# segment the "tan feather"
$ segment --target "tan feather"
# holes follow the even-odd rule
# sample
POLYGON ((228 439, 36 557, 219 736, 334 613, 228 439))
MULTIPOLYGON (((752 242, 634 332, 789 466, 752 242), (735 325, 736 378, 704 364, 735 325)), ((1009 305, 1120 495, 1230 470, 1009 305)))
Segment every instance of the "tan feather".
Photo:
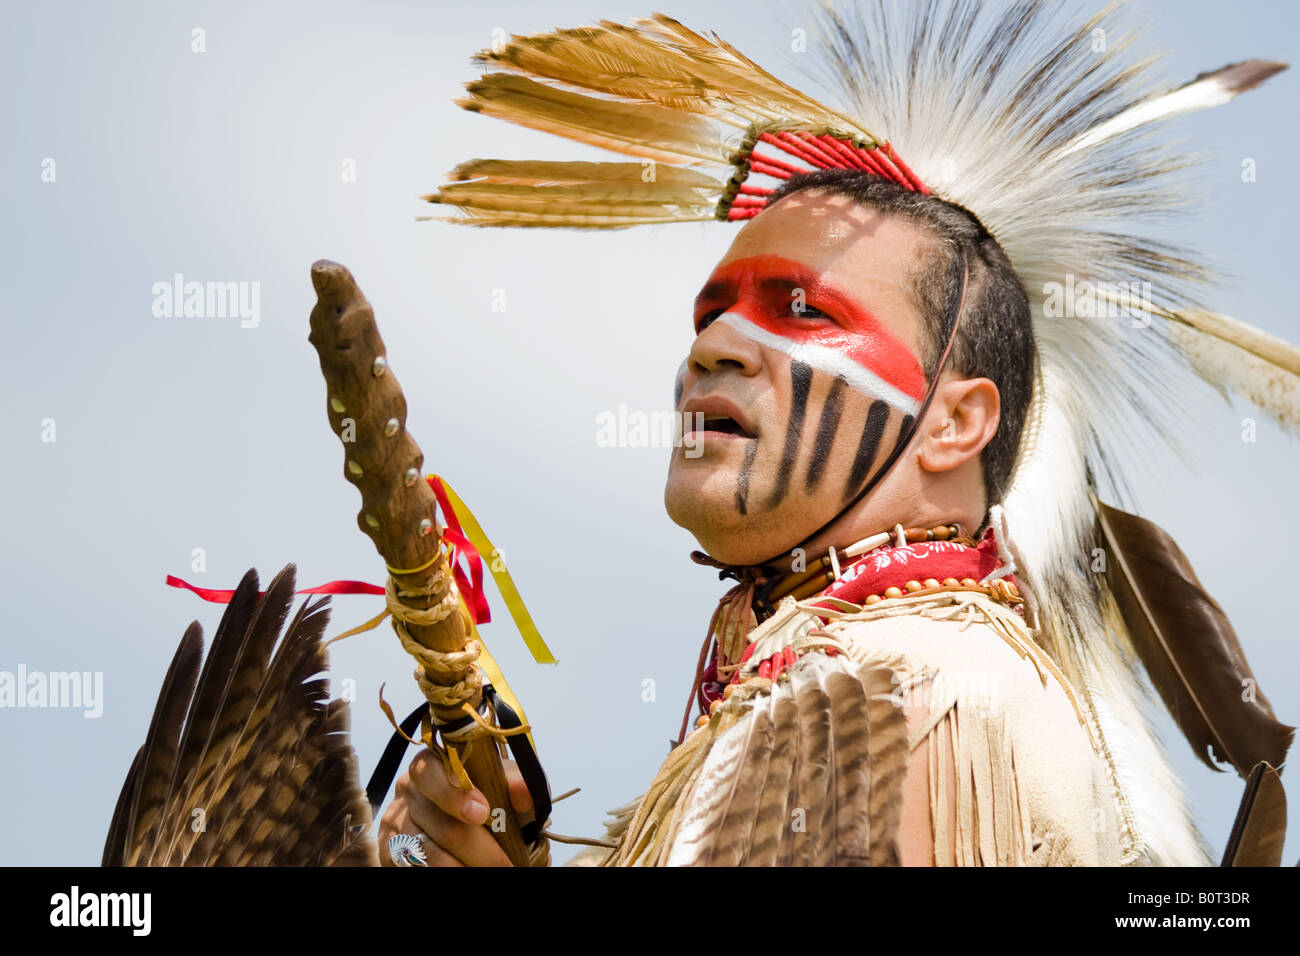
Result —
POLYGON ((1150 522, 1107 505, 1093 498, 1108 561, 1106 576, 1138 655, 1158 692, 1199 758, 1212 769, 1220 770, 1210 757, 1231 763, 1244 778, 1261 759, 1281 767, 1295 730, 1279 722, 1255 680, 1238 639, 1221 607, 1204 590, 1184 554, 1166 532, 1150 522))
POLYGON ((722 40, 707 38, 658 13, 653 18, 636 20, 627 26, 604 20, 596 26, 514 38, 498 50, 483 50, 473 58, 480 64, 493 64, 573 86, 640 101, 656 103, 673 109, 707 114, 742 128, 754 121, 788 115, 844 127, 870 139, 871 134, 846 117, 773 77, 722 40))
POLYGON ((711 213, 707 215, 656 215, 597 211, 589 212, 581 205, 576 204, 558 212, 538 213, 520 210, 480 210, 470 206, 462 207, 469 217, 416 217, 420 221, 446 221, 464 225, 488 227, 506 226, 527 228, 532 227, 569 227, 593 229, 612 229, 640 225, 689 221, 709 221, 715 218, 711 213))
POLYGON ((867 696, 860 676, 842 672, 827 674, 823 682, 834 718, 832 739, 834 776, 829 802, 833 808, 833 830, 830 835, 828 861, 833 865, 865 865, 871 856, 871 821, 868 813, 870 793, 870 750, 871 732, 867 696))
POLYGON ((732 721, 724 717, 694 731, 682 744, 673 748, 646 792, 636 804, 630 820, 622 830, 617 850, 603 861, 603 866, 620 866, 659 865, 667 849, 668 822, 675 821, 679 795, 694 782, 714 740, 732 721))
MULTIPOLYGON (((706 38, 670 18, 658 15, 626 25, 605 21, 596 26, 514 38, 499 49, 479 51, 474 61, 515 72, 492 72, 466 85, 469 95, 456 101, 464 108, 591 145, 668 164, 715 163, 729 170, 732 157, 717 125, 833 130, 870 146, 878 141, 856 122, 775 78, 719 37, 706 38), (599 93, 594 97, 566 87, 599 93)), ((630 225, 715 219, 724 184, 714 179, 688 181, 657 174, 654 182, 637 187, 621 172, 601 172, 557 182, 536 193, 488 188, 487 184, 458 188, 466 176, 463 164, 448 177, 454 182, 423 198, 431 202, 458 206, 465 216, 420 218, 479 226, 622 228, 630 225), (614 180, 631 187, 624 193, 595 189, 595 183, 614 180)), ((517 186, 528 183, 493 180, 492 185, 517 186)))
POLYGON ((784 846, 793 842, 798 833, 793 830, 788 804, 791 798, 790 780, 797 776, 796 766, 799 756, 798 708, 788 695, 773 695, 769 700, 768 705, 774 740, 779 744, 773 747, 768 759, 766 771, 759 783, 752 803, 754 819, 741 864, 746 865, 778 865, 784 857, 784 846))
POLYGON ((716 125, 699 117, 647 103, 629 103, 583 95, 507 73, 492 73, 465 85, 470 95, 455 102, 463 108, 602 148, 671 164, 726 163, 726 154, 716 125))
POLYGON ((715 219, 716 201, 723 184, 696 171, 663 166, 647 182, 645 166, 635 163, 602 164, 534 161, 476 160, 458 166, 448 175, 452 181, 424 199, 432 203, 455 206, 468 214, 468 218, 453 217, 448 220, 473 225, 620 227, 645 223, 715 219))
POLYGON ((1230 391, 1241 395, 1271 416, 1290 433, 1300 436, 1300 348, 1259 329, 1218 313, 1196 310, 1183 310, 1167 314, 1170 339, 1185 355, 1198 375, 1225 395, 1230 391))
MULTIPOLYGON (((613 183, 629 186, 646 186, 646 166, 640 163, 589 162, 573 161, 474 159, 459 164, 447 174, 448 180, 458 182, 473 180, 511 185, 561 185, 613 183)), ((668 166, 655 170, 654 183, 688 189, 717 192, 723 185, 719 180, 697 170, 668 166)))
POLYGON ((328 665, 321 639, 328 617, 327 599, 305 602, 275 648, 293 599, 294 569, 291 564, 276 576, 264 597, 258 597, 256 572, 246 574, 223 615, 206 662, 195 683, 202 638, 197 622, 186 632, 163 687, 146 743, 138 754, 116 808, 104 854, 105 865, 378 865, 369 805, 358 781, 355 756, 348 742, 349 712, 345 701, 327 701, 327 682, 320 676, 328 665))
POLYGON ((739 749, 742 756, 735 764, 735 770, 714 789, 716 805, 720 808, 718 823, 711 828, 710 852, 702 857, 700 863, 711 866, 737 866, 743 861, 752 844, 760 795, 765 788, 771 758, 776 745, 775 729, 771 708, 765 703, 756 707, 744 725, 744 739, 739 749))
POLYGON ((877 667, 864 672, 863 681, 871 732, 869 742, 869 789, 867 811, 870 828, 870 849, 868 863, 872 866, 897 866, 900 862, 897 841, 902 805, 900 798, 909 760, 907 723, 905 719, 898 719, 900 715, 893 693, 895 687, 892 670, 877 667))
POLYGON ((1262 760, 1254 766, 1248 778, 1240 807, 1227 843, 1221 865, 1225 867, 1273 867, 1281 865, 1287 822, 1285 794, 1278 771, 1262 760))
POLYGON ((796 866, 823 866, 828 858, 829 835, 833 832, 834 806, 831 797, 834 785, 833 748, 833 731, 830 725, 829 699, 821 685, 801 683, 801 692, 794 697, 799 707, 801 756, 796 811, 802 815, 808 836, 800 852, 795 855, 796 866))
POLYGON ((556 206, 610 210, 621 209, 629 212, 647 210, 662 212, 666 208, 686 206, 697 212, 703 212, 712 206, 705 198, 702 202, 692 190, 654 183, 597 182, 592 184, 558 184, 541 186, 480 181, 447 184, 436 199, 441 203, 488 210, 504 209, 522 211, 541 210, 556 206))

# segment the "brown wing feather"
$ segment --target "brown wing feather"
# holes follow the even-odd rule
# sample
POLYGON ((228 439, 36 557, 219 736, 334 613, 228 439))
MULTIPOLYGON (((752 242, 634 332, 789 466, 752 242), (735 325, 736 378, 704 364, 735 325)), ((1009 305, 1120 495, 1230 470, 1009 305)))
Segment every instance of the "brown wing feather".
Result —
POLYGON ((1221 607, 1205 592, 1186 557, 1169 535, 1153 523, 1095 500, 1100 528, 1110 557, 1106 576, 1135 648, 1161 697, 1201 761, 1219 771, 1210 757, 1231 763, 1244 778, 1259 760, 1281 768, 1296 728, 1280 723, 1255 680, 1237 636, 1221 607))
POLYGON ((293 600, 294 567, 290 564, 275 578, 264 597, 258 598, 256 572, 250 571, 241 582, 220 623, 201 675, 197 673, 202 634, 196 622, 186 633, 164 684, 146 743, 137 756, 116 808, 105 850, 105 862, 145 865, 378 865, 377 850, 369 831, 372 819, 349 742, 349 713, 346 702, 328 700, 327 659, 321 640, 328 618, 328 599, 305 602, 275 647, 293 600))
MULTIPOLYGON (((245 843, 253 827, 250 821, 257 819, 268 798, 267 790, 271 784, 282 785, 285 778, 278 768, 283 767, 311 733, 316 720, 305 722, 297 715, 313 711, 312 701, 325 695, 324 683, 307 680, 328 668, 323 647, 319 644, 329 616, 324 601, 307 601, 301 606, 269 666, 237 741, 229 748, 221 777, 222 787, 209 818, 212 830, 225 834, 232 819, 237 821, 243 836, 228 838, 222 863, 236 862, 231 847, 245 843)), ((212 840, 206 840, 201 858, 210 863, 217 848, 212 840)))
POLYGON ((247 619, 234 615, 224 629, 219 627, 201 677, 182 746, 181 760, 183 789, 178 789, 170 839, 160 841, 154 864, 166 865, 175 857, 188 858, 194 845, 208 832, 206 816, 213 811, 222 773, 246 725, 267 670, 267 664, 292 604, 294 576, 287 568, 273 579, 264 598, 258 598, 256 572, 248 573, 241 584, 251 596, 247 619), (205 827, 197 828, 194 824, 195 811, 202 811, 205 827))
POLYGON ((118 800, 101 864, 105 866, 134 865, 134 854, 140 847, 138 833, 153 829, 167 800, 179 746, 179 736, 187 709, 197 681, 202 653, 202 632, 196 620, 186 630, 166 674, 145 741, 137 753, 118 800))

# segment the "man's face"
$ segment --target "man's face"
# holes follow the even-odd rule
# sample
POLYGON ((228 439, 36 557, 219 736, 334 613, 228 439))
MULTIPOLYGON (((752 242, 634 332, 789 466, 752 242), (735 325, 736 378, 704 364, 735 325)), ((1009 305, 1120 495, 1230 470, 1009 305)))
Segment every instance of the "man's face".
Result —
POLYGON ((691 531, 711 556, 731 564, 751 564, 789 551, 840 511, 866 484, 890 454, 917 412, 927 387, 921 363, 922 319, 907 290, 928 241, 924 233, 902 220, 860 207, 847 198, 810 189, 784 198, 746 225, 702 288, 693 312, 697 337, 678 377, 676 409, 688 415, 682 446, 674 450, 664 499, 672 520, 691 531), (703 431, 694 430, 698 412, 706 416, 703 431))

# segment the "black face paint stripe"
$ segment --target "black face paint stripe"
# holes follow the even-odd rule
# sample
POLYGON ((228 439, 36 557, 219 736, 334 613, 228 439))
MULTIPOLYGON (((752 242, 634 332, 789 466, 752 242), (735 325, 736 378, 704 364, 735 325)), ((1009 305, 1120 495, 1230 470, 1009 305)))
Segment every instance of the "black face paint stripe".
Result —
POLYGON ((675 408, 680 406, 683 392, 684 383, 683 379, 678 378, 675 385, 674 396, 674 406, 675 408))
POLYGON ((846 386, 845 380, 837 376, 833 381, 822 409, 806 480, 809 490, 815 489, 820 480, 829 457, 840 421, 843 405, 842 391, 846 386))
POLYGON ((795 360, 791 364, 792 405, 782 455, 777 474, 777 482, 768 503, 769 508, 778 504, 786 495, 798 453, 809 393, 811 385, 812 369, 807 363, 795 360))
POLYGON ((746 447, 744 459, 738 480, 736 496, 736 502, 739 513, 743 516, 747 514, 747 502, 750 472, 755 458, 757 447, 757 438, 749 439, 746 447))
POLYGON ((876 400, 870 407, 844 494, 846 498, 852 497, 860 487, 875 459, 889 416, 890 406, 884 400, 876 400))

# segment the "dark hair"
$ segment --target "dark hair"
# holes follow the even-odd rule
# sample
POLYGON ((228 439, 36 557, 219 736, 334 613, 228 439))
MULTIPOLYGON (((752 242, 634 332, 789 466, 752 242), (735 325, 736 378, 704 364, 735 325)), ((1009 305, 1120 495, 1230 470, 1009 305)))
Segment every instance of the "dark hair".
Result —
POLYGON ((961 260, 964 252, 967 264, 966 299, 949 361, 954 370, 963 375, 990 378, 998 388, 1001 402, 1000 427, 981 454, 988 507, 1000 502, 1007 489, 1029 407, 1035 364, 1035 348, 1028 297, 1005 252, 976 216, 964 208, 931 195, 922 194, 864 172, 835 169, 796 174, 769 197, 768 205, 795 192, 817 188, 850 198, 862 206, 905 218, 924 229, 935 239, 912 278, 911 292, 925 323, 923 366, 928 380, 934 377, 948 334, 946 317, 955 313, 961 293, 961 260))

